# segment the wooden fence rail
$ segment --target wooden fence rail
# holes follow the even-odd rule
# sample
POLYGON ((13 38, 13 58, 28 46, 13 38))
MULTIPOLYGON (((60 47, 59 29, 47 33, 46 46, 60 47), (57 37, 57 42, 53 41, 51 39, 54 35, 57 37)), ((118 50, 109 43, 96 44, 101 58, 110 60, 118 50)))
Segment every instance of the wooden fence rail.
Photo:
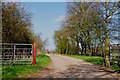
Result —
POLYGON ((111 59, 111 63, 114 64, 118 64, 120 67, 120 44, 115 44, 110 46, 110 50, 111 54, 110 55, 111 59))

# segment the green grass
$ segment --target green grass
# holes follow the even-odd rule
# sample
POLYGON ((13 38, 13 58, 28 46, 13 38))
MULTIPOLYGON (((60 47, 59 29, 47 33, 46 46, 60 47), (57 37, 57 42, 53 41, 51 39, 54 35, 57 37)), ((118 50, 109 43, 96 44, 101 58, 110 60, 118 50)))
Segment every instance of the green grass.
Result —
POLYGON ((51 60, 49 56, 48 58, 48 56, 44 54, 41 54, 37 56, 36 60, 37 64, 35 66, 31 65, 19 65, 7 66, 3 66, 2 69, 2 78, 14 78, 25 77, 31 73, 37 72, 36 71, 41 69, 45 67, 49 64, 51 60))
MULTIPOLYGON (((88 62, 90 62, 97 65, 103 65, 104 61, 104 58, 100 57, 92 56, 88 56, 78 55, 74 55, 64 54, 62 55, 67 56, 80 59, 84 60, 88 62)), ((119 73, 120 73, 120 67, 118 65, 114 64, 115 65, 111 65, 111 69, 119 73)))
POLYGON ((111 68, 116 72, 120 73, 120 67, 118 65, 114 64, 115 65, 111 65, 111 68))
POLYGON ((72 55, 64 54, 65 56, 69 56, 75 58, 81 59, 86 61, 89 62, 93 63, 97 65, 103 65, 104 59, 101 57, 89 56, 77 55, 72 55))

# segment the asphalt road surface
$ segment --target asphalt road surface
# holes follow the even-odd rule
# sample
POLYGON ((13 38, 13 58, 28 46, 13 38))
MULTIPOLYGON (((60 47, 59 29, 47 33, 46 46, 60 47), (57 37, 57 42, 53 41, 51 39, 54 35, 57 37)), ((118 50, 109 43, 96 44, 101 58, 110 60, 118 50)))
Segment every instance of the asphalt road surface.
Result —
POLYGON ((48 68, 44 68, 44 69, 37 72, 29 76, 29 77, 34 78, 118 78, 118 74, 115 73, 108 70, 106 70, 106 68, 99 66, 97 66, 91 63, 78 59, 65 56, 53 54, 48 54, 52 60, 52 62, 46 67, 48 68))

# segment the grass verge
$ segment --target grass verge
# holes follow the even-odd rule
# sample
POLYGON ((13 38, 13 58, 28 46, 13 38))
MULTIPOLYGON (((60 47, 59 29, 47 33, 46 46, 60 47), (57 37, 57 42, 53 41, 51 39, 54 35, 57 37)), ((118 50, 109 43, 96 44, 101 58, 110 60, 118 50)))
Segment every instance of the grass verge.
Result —
POLYGON ((2 66, 2 78, 15 78, 24 77, 31 73, 37 72, 36 71, 41 69, 45 67, 49 64, 51 60, 49 56, 48 58, 48 56, 44 54, 41 54, 37 56, 36 60, 37 64, 35 66, 31 65, 15 65, 11 66, 5 65, 7 66, 2 66))
POLYGON ((68 56, 75 58, 81 59, 86 61, 89 62, 93 63, 97 65, 103 65, 104 59, 100 57, 90 56, 77 55, 73 55, 65 54, 63 55, 68 56))
MULTIPOLYGON (((88 62, 90 62, 97 65, 103 65, 104 61, 104 58, 100 57, 92 56, 88 56, 78 55, 74 55, 64 54, 62 55, 67 56, 80 59, 84 60, 88 62)), ((115 71, 116 72, 120 73, 120 67, 118 65, 114 64, 115 65, 111 65, 111 69, 115 71)))

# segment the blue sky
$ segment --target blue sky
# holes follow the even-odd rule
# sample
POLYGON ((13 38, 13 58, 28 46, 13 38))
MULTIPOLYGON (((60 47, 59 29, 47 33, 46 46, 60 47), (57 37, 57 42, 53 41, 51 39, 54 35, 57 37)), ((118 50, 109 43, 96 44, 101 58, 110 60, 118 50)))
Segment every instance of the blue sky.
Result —
POLYGON ((47 44, 46 48, 52 50, 50 49, 55 49, 54 38, 53 40, 54 31, 60 29, 60 23, 61 23, 60 21, 64 20, 64 19, 66 12, 66 3, 64 2, 24 2, 26 3, 22 3, 27 9, 28 7, 28 10, 31 14, 32 12, 32 17, 33 29, 32 27, 33 32, 37 34, 40 33, 41 33, 41 36, 44 41, 47 37, 48 39, 48 46, 47 44))

